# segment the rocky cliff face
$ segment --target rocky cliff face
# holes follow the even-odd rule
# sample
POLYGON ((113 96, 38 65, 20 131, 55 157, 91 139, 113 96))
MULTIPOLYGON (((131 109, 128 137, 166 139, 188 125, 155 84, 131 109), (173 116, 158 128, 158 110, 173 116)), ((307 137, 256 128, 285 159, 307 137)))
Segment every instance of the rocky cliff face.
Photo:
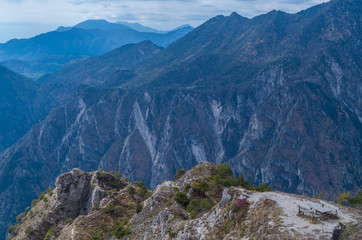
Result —
POLYGON ((39 107, 40 104, 37 98, 39 93, 37 84, 33 81, 9 70, 1 66, 0 67, 0 152, 13 144, 22 136, 27 133, 30 128, 35 124, 40 117, 44 117, 45 113, 42 108, 46 108, 46 106, 39 107))
POLYGON ((9 229, 11 239, 145 239, 285 239, 330 239, 334 235, 335 239, 360 239, 361 235, 359 231, 362 216, 360 211, 334 205, 314 199, 278 192, 262 192, 250 191, 240 187, 225 187, 222 179, 227 176, 222 173, 228 173, 210 163, 203 162, 174 182, 168 181, 156 187, 152 194, 139 183, 132 185, 112 174, 101 171, 90 173, 86 173, 76 169, 60 176, 57 180, 55 189, 50 189, 34 202, 32 208, 27 212, 23 213, 21 223, 9 229), (299 206, 303 208, 333 209, 334 214, 337 208, 337 216, 330 215, 326 216, 318 215, 316 219, 310 219, 306 216, 298 215, 299 206))
POLYGON ((24 231, 18 231, 16 238, 21 239, 43 239, 50 228, 59 229, 58 226, 62 226, 67 219, 73 219, 83 215, 87 215, 103 204, 102 200, 108 196, 107 191, 112 190, 117 191, 126 187, 128 183, 118 177, 119 175, 112 174, 101 171, 91 173, 87 173, 74 168, 71 172, 61 175, 55 184, 56 188, 52 188, 43 193, 39 198, 33 201, 30 211, 19 216, 18 220, 24 221, 21 227, 25 227, 24 231))
MULTIPOLYGON (((219 16, 210 20, 182 39, 134 68, 132 76, 119 75, 111 85, 116 87, 81 87, 68 104, 53 111, 46 120, 38 124, 22 139, 0 155, 0 216, 8 216, 20 211, 61 173, 79 167, 89 172, 100 168, 120 171, 132 180, 141 180, 151 187, 155 187, 164 180, 172 178, 177 168, 189 169, 200 162, 207 160, 215 163, 228 162, 236 175, 242 174, 254 183, 268 182, 273 189, 308 195, 322 194, 324 198, 333 200, 338 193, 348 191, 357 192, 361 185, 361 139, 362 133, 361 102, 360 15, 361 1, 332 1, 296 14, 288 14, 276 11, 251 19, 243 18, 235 13, 228 17, 219 16), (13 201, 8 201, 15 193, 19 197, 13 201)), ((0 225, 6 225, 11 221, 8 217, 2 217, 0 225)))
POLYGON ((99 57, 72 62, 56 74, 50 75, 37 82, 27 78, 1 66, 0 69, 0 152, 13 144, 28 132, 34 124, 45 118, 52 108, 60 106, 67 102, 74 94, 74 90, 83 84, 91 85, 110 86, 115 85, 114 81, 120 76, 125 77, 130 77, 134 76, 133 69, 135 66, 159 53, 161 48, 148 41, 145 41, 138 44, 130 44, 117 49, 99 57))

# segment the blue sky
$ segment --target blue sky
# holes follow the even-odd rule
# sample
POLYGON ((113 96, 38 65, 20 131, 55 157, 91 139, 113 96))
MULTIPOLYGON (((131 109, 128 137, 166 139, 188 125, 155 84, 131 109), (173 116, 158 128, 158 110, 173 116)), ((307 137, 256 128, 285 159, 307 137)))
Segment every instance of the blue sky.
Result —
POLYGON ((214 16, 221 14, 228 15, 234 11, 246 17, 252 17, 269 11, 274 9, 281 10, 291 13, 293 13, 328 0, 0 0, 0 42, 4 42, 13 38, 27 38, 38 34, 56 29, 59 26, 71 26, 88 19, 105 19, 112 22, 120 21, 137 22, 147 26, 162 30, 168 30, 184 24, 189 24, 195 27, 214 16))

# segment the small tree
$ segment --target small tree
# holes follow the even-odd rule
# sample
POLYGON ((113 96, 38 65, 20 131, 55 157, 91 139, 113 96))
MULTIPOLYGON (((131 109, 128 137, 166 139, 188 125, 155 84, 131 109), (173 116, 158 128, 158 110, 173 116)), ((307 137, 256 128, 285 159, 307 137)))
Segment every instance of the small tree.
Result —
POLYGON ((238 184, 238 186, 244 187, 242 188, 249 189, 251 187, 251 183, 249 181, 245 180, 245 179, 241 174, 237 180, 238 184))
POLYGON ((342 193, 341 194, 337 196, 337 201, 339 204, 344 205, 355 207, 362 204, 362 190, 361 188, 356 196, 352 196, 350 192, 342 193))
POLYGON ((222 164, 218 164, 216 169, 217 173, 220 177, 222 179, 224 179, 230 176, 233 176, 233 173, 228 163, 224 163, 222 164))
POLYGON ((199 179, 200 180, 196 180, 192 185, 192 187, 193 189, 202 193, 205 193, 210 190, 210 188, 208 184, 205 180, 199 179))
POLYGON ((128 193, 132 195, 134 195, 136 191, 134 187, 130 186, 127 188, 128 193))
POLYGON ((187 206, 189 204, 190 200, 187 196, 186 193, 182 192, 177 192, 179 193, 176 193, 174 200, 178 203, 182 205, 183 206, 187 206))
POLYGON ((186 170, 182 168, 178 170, 174 176, 175 179, 178 179, 181 178, 184 174, 185 176, 186 170))
POLYGON ((362 204, 362 189, 360 189, 357 195, 358 196, 352 197, 349 199, 349 203, 354 207, 355 207, 362 204))
POLYGON ((344 192, 346 193, 342 193, 338 196, 337 197, 337 202, 342 205, 347 205, 349 204, 349 200, 351 197, 351 196, 350 192, 344 192))

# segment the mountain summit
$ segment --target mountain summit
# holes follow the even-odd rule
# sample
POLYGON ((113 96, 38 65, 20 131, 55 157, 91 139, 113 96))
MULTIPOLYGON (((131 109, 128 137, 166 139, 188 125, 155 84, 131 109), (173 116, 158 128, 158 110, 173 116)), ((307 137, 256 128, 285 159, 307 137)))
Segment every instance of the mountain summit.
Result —
POLYGON ((89 173, 75 169, 58 177, 55 187, 48 190, 32 202, 32 208, 17 218, 21 221, 18 225, 9 227, 10 240, 53 239, 187 239, 193 240, 205 239, 294 239, 298 240, 311 239, 357 239, 361 236, 358 231, 361 227, 361 211, 340 206, 323 201, 279 192, 271 192, 265 187, 254 187, 256 190, 244 189, 242 179, 237 180, 230 175, 231 169, 222 164, 217 166, 204 162, 180 176, 180 180, 163 182, 152 193, 140 182, 130 183, 121 178, 120 173, 99 171, 89 173))

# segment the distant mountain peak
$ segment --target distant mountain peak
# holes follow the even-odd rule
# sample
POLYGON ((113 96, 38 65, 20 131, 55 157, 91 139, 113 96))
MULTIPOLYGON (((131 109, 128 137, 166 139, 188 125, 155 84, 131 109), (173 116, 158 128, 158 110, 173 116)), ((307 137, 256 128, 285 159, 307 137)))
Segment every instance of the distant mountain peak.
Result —
POLYGON ((183 24, 185 25, 182 25, 178 27, 173 30, 174 31, 181 29, 188 28, 192 28, 193 30, 193 27, 192 26, 188 24, 183 24))
POLYGON ((230 16, 231 17, 241 17, 241 15, 240 15, 236 12, 232 12, 230 16))
POLYGON ((87 20, 80 23, 74 26, 73 28, 77 28, 89 30, 90 29, 110 30, 121 29, 130 29, 129 27, 122 24, 116 23, 112 23, 102 19, 97 19, 99 20, 87 20))
POLYGON ((230 19, 232 20, 234 19, 238 21, 243 20, 249 20, 249 19, 240 15, 236 12, 234 12, 228 17, 229 21, 230 19))
POLYGON ((145 32, 160 33, 165 33, 168 31, 164 31, 158 30, 154 28, 149 27, 142 25, 139 23, 133 23, 121 21, 115 23, 120 24, 121 24, 130 28, 137 31, 141 32, 145 32))

